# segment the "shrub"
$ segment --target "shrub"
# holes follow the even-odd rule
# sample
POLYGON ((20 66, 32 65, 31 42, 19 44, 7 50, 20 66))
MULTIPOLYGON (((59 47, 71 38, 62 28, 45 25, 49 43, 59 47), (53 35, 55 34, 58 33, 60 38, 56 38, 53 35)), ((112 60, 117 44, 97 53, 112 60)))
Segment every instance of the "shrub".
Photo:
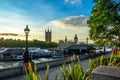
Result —
POLYGON ((88 80, 87 77, 87 71, 84 71, 80 61, 78 57, 78 64, 74 65, 73 60, 72 60, 70 65, 69 66, 68 68, 66 65, 67 64, 63 64, 61 68, 60 68, 62 75, 60 79, 61 80, 88 80))
MULTIPOLYGON (((25 66, 26 76, 25 75, 26 79, 27 80, 42 80, 41 76, 39 75, 37 76, 36 72, 37 70, 36 65, 31 65, 30 61, 28 64, 28 70, 29 70, 28 72, 25 66), (34 69, 34 70, 33 71, 33 69, 34 69)), ((49 78, 49 73, 48 75, 49 71, 49 65, 47 65, 46 76, 45 75, 45 80, 48 80, 49 78)))
POLYGON ((34 65, 34 70, 35 68, 34 72, 31 64, 29 61, 28 66, 28 70, 26 66, 25 68, 26 74, 26 80, 37 80, 38 78, 38 76, 36 74, 36 67, 34 65))

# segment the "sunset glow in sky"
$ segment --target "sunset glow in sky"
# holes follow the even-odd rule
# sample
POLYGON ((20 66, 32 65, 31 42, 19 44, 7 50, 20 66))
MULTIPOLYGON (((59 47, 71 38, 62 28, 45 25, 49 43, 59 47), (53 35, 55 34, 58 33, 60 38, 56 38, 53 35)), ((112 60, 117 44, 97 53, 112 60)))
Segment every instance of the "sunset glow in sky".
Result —
POLYGON ((92 0, 0 0, 0 37, 19 39, 24 39, 25 37, 24 29, 26 25, 28 25, 30 30, 29 39, 36 39, 45 41, 44 40, 45 34, 45 29, 47 30, 48 28, 52 30, 52 41, 57 41, 63 39, 63 41, 66 35, 68 38, 68 40, 73 40, 75 34, 77 34, 80 41, 88 37, 88 33, 89 29, 87 26, 86 22, 89 18, 91 15, 91 11, 94 4, 93 4, 92 0), (18 35, 13 35, 13 34, 17 34, 18 35), (4 32, 4 36, 3 34, 4 32))

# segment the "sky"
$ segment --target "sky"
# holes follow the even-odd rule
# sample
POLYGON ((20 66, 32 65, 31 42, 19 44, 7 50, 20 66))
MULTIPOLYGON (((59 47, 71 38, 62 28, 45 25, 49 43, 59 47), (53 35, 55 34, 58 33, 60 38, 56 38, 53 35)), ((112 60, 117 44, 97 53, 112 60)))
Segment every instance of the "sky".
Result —
POLYGON ((45 30, 49 30, 48 29, 52 30, 52 41, 57 42, 59 41, 57 40, 64 40, 66 35, 68 39, 69 40, 73 40, 74 37, 76 33, 77 34, 79 41, 86 39, 87 36, 88 38, 89 30, 89 29, 87 25, 87 21, 92 14, 91 13, 92 8, 94 5, 95 4, 91 1, 93 0, 0 0, 0 37, 18 39, 25 39, 24 27, 25 28, 27 24, 30 30, 29 34, 29 38, 30 40, 37 39, 43 41, 45 40, 45 30))

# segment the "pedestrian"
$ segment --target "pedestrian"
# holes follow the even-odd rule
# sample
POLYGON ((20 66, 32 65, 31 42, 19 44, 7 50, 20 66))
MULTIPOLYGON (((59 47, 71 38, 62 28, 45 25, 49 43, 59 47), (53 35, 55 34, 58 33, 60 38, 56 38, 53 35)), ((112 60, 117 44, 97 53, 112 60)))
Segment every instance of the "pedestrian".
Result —
POLYGON ((118 48, 114 48, 113 51, 113 53, 118 55, 119 51, 118 48))
POLYGON ((75 62, 76 61, 76 57, 74 53, 73 55, 73 61, 75 62))

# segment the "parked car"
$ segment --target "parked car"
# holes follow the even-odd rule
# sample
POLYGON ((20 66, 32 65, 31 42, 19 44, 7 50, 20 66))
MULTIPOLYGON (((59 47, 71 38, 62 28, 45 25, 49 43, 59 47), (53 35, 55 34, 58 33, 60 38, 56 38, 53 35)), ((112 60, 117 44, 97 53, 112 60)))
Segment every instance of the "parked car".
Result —
POLYGON ((112 49, 113 51, 112 47, 106 47, 105 49, 106 53, 112 53, 112 49))
POLYGON ((89 51, 90 57, 93 57, 98 56, 102 54, 112 53, 112 48, 110 47, 95 47, 89 51))
POLYGON ((23 56, 21 55, 15 55, 13 58, 13 60, 22 60, 23 58, 23 56))
POLYGON ((110 47, 96 47, 98 48, 94 48, 96 49, 94 50, 96 54, 100 54, 111 53, 112 52, 112 48, 110 47))

